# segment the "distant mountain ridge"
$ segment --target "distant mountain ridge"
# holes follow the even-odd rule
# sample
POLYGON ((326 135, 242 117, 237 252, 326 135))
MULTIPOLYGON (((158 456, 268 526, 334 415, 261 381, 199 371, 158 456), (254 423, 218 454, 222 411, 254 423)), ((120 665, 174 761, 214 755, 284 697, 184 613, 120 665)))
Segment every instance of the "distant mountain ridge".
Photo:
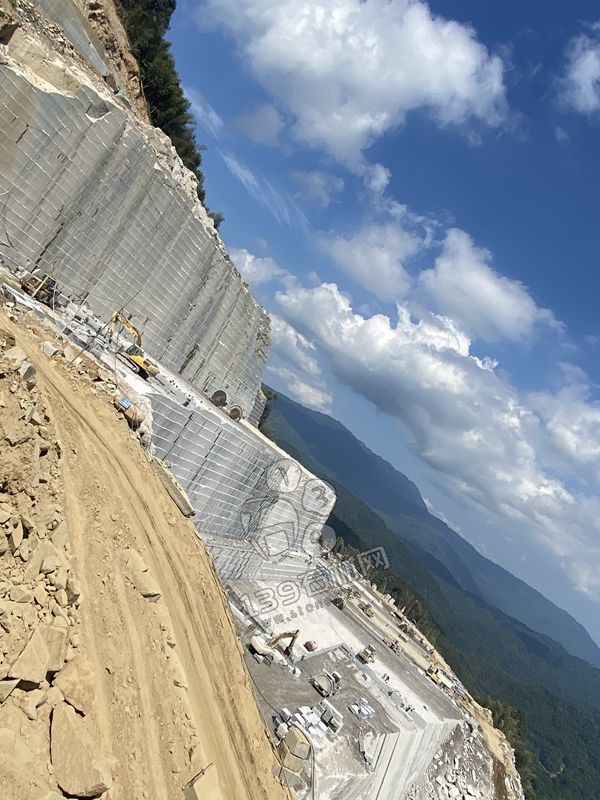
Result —
POLYGON ((441 565, 463 590, 478 597, 537 632, 546 635, 563 646, 567 652, 600 668, 600 650, 584 627, 569 614, 505 569, 486 558, 444 522, 430 513, 417 487, 410 479, 372 451, 339 422, 324 414, 308 409, 279 393, 268 422, 279 443, 296 451, 301 459, 317 462, 329 476, 342 484, 379 514, 391 530, 419 551, 425 563, 432 567, 432 558, 441 565))
POLYGON ((505 719, 512 720, 506 732, 516 749, 516 762, 522 778, 526 800, 598 800, 600 781, 600 670, 586 660, 570 654, 556 639, 558 634, 570 647, 596 658, 597 649, 583 627, 555 605, 501 568, 486 559, 441 521, 429 514, 415 484, 370 450, 340 424, 329 417, 307 409, 280 394, 269 406, 270 414, 265 425, 276 442, 318 476, 330 482, 338 495, 329 523, 347 547, 363 550, 376 546, 385 547, 390 566, 376 579, 406 607, 475 697, 487 706, 506 709, 505 719), (518 619, 516 613, 542 627, 551 627, 554 639, 518 619), (514 607, 515 616, 501 609, 514 607), (519 603, 529 604, 532 608, 519 608, 519 603))

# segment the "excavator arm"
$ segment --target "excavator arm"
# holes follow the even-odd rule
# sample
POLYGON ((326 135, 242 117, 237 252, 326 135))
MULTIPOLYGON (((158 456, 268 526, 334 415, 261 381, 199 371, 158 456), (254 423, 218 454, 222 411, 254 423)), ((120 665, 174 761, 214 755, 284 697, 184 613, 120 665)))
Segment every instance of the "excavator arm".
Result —
POLYGON ((119 312, 116 311, 112 314, 109 326, 109 339, 113 338, 117 325, 120 324, 133 336, 134 342, 138 347, 142 348, 142 337, 140 332, 133 324, 130 320, 119 312))
POLYGON ((111 341, 115 334, 117 326, 120 324, 134 339, 134 344, 125 350, 117 354, 120 359, 126 362, 131 369, 140 374, 143 378, 154 377, 159 373, 159 369, 157 365, 145 357, 142 347, 142 335, 135 325, 119 311, 114 311, 111 317, 108 329, 108 340, 111 341))
POLYGON ((273 637, 268 643, 271 648, 275 645, 281 640, 285 638, 290 638, 290 642, 285 649, 284 652, 286 656, 290 656, 293 650, 294 645, 299 635, 300 630, 298 629, 294 631, 283 632, 273 637))

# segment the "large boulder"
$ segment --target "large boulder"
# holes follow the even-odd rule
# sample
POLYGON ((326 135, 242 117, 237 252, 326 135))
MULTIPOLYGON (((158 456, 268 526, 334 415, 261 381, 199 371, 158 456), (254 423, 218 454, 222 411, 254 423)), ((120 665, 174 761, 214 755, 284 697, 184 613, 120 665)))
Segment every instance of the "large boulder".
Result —
POLYGON ((51 761, 57 783, 65 794, 81 798, 97 798, 110 788, 112 781, 109 770, 98 751, 96 738, 86 719, 82 717, 68 704, 61 702, 53 709, 51 724, 51 761))
POLYGON ((41 572, 49 572, 51 567, 55 570, 61 568, 68 569, 68 561, 62 552, 51 541, 41 539, 31 554, 24 573, 24 579, 26 582, 35 580, 41 572))
POLYGON ((34 631, 27 643, 17 658, 9 668, 9 678, 17 679, 32 684, 39 684, 45 679, 47 672, 57 672, 63 667, 66 652, 67 638, 67 633, 65 629, 50 625, 39 625, 34 631))
POLYGON ((158 601, 161 597, 161 593, 159 585, 152 577, 149 572, 129 572, 128 576, 134 586, 141 595, 147 600, 154 602, 158 601))
POLYGON ((94 700, 94 685, 92 672, 88 664, 79 654, 65 666, 55 677, 53 685, 61 691, 66 701, 78 711, 84 715, 88 714, 92 709, 94 700))
POLYGON ((15 370, 20 368, 22 364, 26 361, 27 356, 25 352, 21 347, 17 346, 13 346, 4 353, 4 357, 10 364, 15 370))

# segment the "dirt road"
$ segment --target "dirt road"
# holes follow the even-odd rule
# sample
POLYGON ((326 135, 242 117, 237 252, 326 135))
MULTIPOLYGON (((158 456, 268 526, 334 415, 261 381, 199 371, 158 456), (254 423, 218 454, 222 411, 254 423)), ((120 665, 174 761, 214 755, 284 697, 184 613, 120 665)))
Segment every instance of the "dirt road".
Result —
POLYGON ((61 442, 64 512, 82 590, 82 633, 95 678, 97 714, 103 746, 114 755, 114 785, 107 796, 129 800, 169 800, 181 797, 182 786, 200 769, 212 763, 217 768, 221 800, 268 800, 289 796, 271 775, 275 761, 258 711, 224 594, 208 557, 191 522, 182 518, 156 477, 140 447, 105 398, 66 367, 65 361, 49 360, 39 351, 39 338, 8 321, 0 312, 1 325, 12 332, 37 370, 39 383, 61 442), (125 554, 133 549, 142 557, 160 588, 161 598, 156 604, 143 598, 128 577, 125 554))

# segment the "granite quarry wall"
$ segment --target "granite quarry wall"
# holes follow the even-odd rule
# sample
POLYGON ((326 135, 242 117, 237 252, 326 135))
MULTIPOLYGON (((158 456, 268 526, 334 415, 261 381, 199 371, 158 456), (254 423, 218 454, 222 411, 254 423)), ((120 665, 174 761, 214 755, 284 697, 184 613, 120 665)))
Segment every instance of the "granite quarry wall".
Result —
POLYGON ((193 179, 175 155, 168 139, 156 129, 143 125, 106 90, 84 78, 84 72, 64 69, 39 49, 40 45, 17 29, 4 48, 0 64, 0 258, 10 267, 37 268, 54 276, 62 292, 76 302, 83 302, 105 321, 115 309, 122 309, 143 333, 146 351, 207 395, 220 388, 250 416, 255 403, 270 342, 269 319, 237 272, 194 193, 193 179))
POLYGON ((265 400, 259 388, 270 341, 270 322, 237 272, 196 195, 195 179, 183 166, 163 133, 143 123, 104 82, 110 64, 72 0, 38 0, 37 7, 60 26, 50 40, 34 21, 20 26, 0 43, 0 260, 12 268, 39 269, 54 276, 62 293, 75 302, 82 302, 106 322, 114 310, 121 309, 143 333, 144 349, 167 369, 179 375, 205 396, 224 388, 231 402, 240 404, 249 423, 239 423, 198 397, 187 407, 183 397, 151 392, 154 453, 167 462, 197 511, 196 522, 223 578, 280 578, 303 572, 336 497, 330 490, 255 430, 265 400))
POLYGON ((249 425, 235 422, 221 411, 207 404, 192 409, 162 395, 155 394, 151 396, 153 443, 157 455, 170 464, 175 476, 188 495, 197 513, 197 520, 222 579, 233 580, 238 578, 283 580, 305 572, 320 534, 335 501, 333 490, 302 467, 249 425))

